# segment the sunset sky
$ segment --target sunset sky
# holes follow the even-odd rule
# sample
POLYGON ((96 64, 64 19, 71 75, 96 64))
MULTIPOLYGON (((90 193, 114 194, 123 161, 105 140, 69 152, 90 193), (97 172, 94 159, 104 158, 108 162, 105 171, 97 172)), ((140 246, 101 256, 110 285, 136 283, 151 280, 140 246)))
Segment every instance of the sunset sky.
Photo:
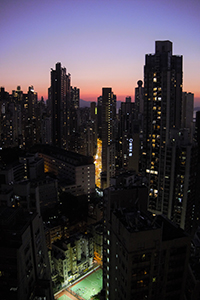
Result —
POLYGON ((200 104, 200 0, 57 0, 0 0, 0 6, 0 86, 10 93, 19 85, 25 93, 31 84, 38 93, 39 99, 43 96, 47 100, 47 91, 50 84, 50 71, 57 62, 61 62, 62 66, 66 67, 72 78, 71 84, 80 88, 80 98, 86 100, 95 101, 101 93, 103 87, 112 87, 114 92, 117 96, 117 100, 124 101, 126 96, 131 96, 134 101, 134 90, 139 79, 143 80, 143 69, 145 61, 145 54, 155 52, 155 40, 169 40, 173 42, 173 55, 183 55, 183 91, 194 93, 196 104, 200 104))

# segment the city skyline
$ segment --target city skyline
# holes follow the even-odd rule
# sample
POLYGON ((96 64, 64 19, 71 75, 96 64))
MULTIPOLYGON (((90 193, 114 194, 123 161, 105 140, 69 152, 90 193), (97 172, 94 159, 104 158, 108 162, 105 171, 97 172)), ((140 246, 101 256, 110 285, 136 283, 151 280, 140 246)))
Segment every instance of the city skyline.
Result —
POLYGON ((22 1, 18 2, 10 0, 1 2, 1 10, 0 31, 3 43, 0 52, 0 86, 10 93, 20 85, 23 91, 27 91, 28 87, 33 85, 38 94, 38 99, 42 96, 47 100, 47 94, 50 83, 50 70, 57 62, 61 62, 71 75, 72 79, 72 86, 80 87, 80 98, 89 101, 96 101, 103 87, 111 87, 119 100, 124 101, 126 96, 131 96, 134 101, 134 91, 138 80, 143 80, 144 74, 143 70, 145 62, 144 58, 146 53, 154 53, 154 44, 156 40, 169 40, 173 42, 173 54, 178 55, 183 55, 183 91, 194 93, 195 106, 200 105, 200 91, 199 87, 200 69, 199 51, 200 47, 200 41, 196 38, 200 32, 200 22, 198 14, 200 7, 200 1, 167 1, 128 1, 92 1, 88 0, 82 1, 40 1, 22 1))

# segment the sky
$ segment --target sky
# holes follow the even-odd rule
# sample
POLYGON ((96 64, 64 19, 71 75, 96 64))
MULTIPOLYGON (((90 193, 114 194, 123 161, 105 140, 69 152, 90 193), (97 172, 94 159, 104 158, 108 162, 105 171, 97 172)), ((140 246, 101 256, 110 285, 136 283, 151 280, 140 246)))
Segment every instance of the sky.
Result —
POLYGON ((119 100, 124 101, 126 96, 131 96, 134 102, 134 92, 138 80, 143 80, 143 70, 145 62, 145 54, 155 53, 155 40, 169 40, 173 42, 173 55, 183 55, 183 91, 194 93, 195 105, 200 105, 200 0, 57 0, 0 0, 0 86, 10 93, 20 85, 23 92, 27 92, 29 86, 33 85, 39 99, 43 96, 47 100, 50 83, 50 72, 57 62, 61 62, 71 76, 71 85, 80 88, 80 98, 87 101, 95 101, 102 92, 102 87, 111 87, 119 100))

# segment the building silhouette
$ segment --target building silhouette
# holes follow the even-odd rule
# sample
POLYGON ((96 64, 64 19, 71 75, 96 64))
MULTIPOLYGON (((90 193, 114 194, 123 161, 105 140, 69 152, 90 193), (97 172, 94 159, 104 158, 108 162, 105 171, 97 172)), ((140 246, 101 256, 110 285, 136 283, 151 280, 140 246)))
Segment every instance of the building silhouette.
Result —
POLYGON ((61 68, 61 63, 56 63, 55 70, 51 69, 51 93, 50 91, 51 98, 51 103, 50 108, 51 106, 52 128, 52 145, 62 148, 67 149, 67 145, 69 137, 70 131, 70 115, 69 117, 70 107, 71 91, 70 82, 71 78, 70 74, 66 74, 66 68, 61 68))
POLYGON ((126 170, 134 170, 138 173, 139 165, 139 151, 140 147, 139 138, 139 123, 136 117, 135 112, 135 103, 131 101, 131 97, 127 97, 125 102, 122 102, 118 114, 119 123, 117 141, 118 139, 116 166, 118 169, 122 168, 126 170))
POLYGON ((137 85, 138 85, 135 89, 135 112, 136 118, 140 118, 139 119, 142 117, 144 110, 144 87, 142 86, 143 84, 142 80, 138 80, 137 85))
POLYGON ((1 110, 0 121, 0 136, 1 134, 0 144, 2 148, 14 147, 18 146, 21 148, 27 148, 40 141, 40 125, 38 113, 38 105, 37 92, 35 91, 33 86, 29 86, 27 94, 22 92, 20 86, 18 86, 17 89, 12 91, 12 94, 7 93, 4 88, 1 88, 0 95, 1 110))
POLYGON ((194 100, 194 94, 190 92, 189 93, 185 92, 184 92, 182 94, 182 127, 185 128, 190 128, 191 132, 191 137, 192 137, 194 133, 193 122, 193 118, 194 100))
POLYGON ((98 135, 99 137, 102 141, 102 96, 99 96, 97 99, 97 119, 98 135))
POLYGON ((102 88, 102 175, 101 179, 102 183, 102 188, 108 187, 109 186, 110 178, 114 174, 115 170, 115 146, 113 142, 114 136, 114 122, 116 115, 116 97, 113 93, 111 88, 102 88))
POLYGON ((51 300, 54 299, 52 289, 50 273, 50 268, 46 245, 42 219, 37 213, 28 213, 20 208, 2 207, 0 209, 1 220, 0 223, 0 267, 0 297, 2 300, 19 299, 17 300, 25 299, 47 299, 51 300))

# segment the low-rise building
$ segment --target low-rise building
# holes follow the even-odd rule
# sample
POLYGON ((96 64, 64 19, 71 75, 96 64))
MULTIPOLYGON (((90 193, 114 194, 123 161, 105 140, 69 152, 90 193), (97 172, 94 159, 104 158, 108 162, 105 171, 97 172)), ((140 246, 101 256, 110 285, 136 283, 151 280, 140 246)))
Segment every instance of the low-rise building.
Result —
POLYGON ((92 229, 94 245, 94 257, 97 261, 98 263, 102 263, 103 257, 103 222, 101 221, 96 224, 92 225, 92 229))
POLYGON ((58 276, 62 278, 63 285, 67 285, 68 283, 72 282, 88 271, 93 265, 93 255, 94 257, 93 240, 92 235, 88 234, 78 234, 64 240, 58 240, 52 244, 52 250, 53 270, 54 274, 56 272, 58 276))
MULTIPOLYGON (((33 151, 39 152, 39 157, 42 157, 44 160, 44 168, 45 172, 50 172, 57 176, 58 180, 62 182, 62 184, 64 180, 66 183, 66 190, 68 186, 76 185, 78 191, 82 190, 82 194, 88 195, 88 200, 90 200, 90 195, 95 192, 95 166, 93 162, 93 158, 81 155, 77 153, 71 152, 55 147, 48 145, 38 145, 33 148, 33 151)), ((64 189, 63 184, 62 185, 62 189, 64 189)), ((73 193, 75 192, 73 187, 73 193)))

